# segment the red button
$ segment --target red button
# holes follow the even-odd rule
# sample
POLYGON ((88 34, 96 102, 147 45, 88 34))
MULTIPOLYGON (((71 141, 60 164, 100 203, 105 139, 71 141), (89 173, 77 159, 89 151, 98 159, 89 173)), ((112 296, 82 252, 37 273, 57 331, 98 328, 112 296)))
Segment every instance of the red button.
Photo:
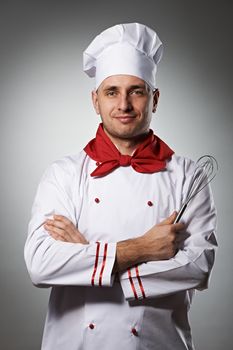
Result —
POLYGON ((137 331, 135 328, 131 328, 133 329, 131 330, 133 335, 136 336, 138 336, 138 332, 137 331))
POLYGON ((95 327, 96 326, 92 323, 90 323, 89 326, 90 329, 94 329, 95 327))
POLYGON ((98 203, 100 202, 100 199, 99 198, 95 198, 95 202, 98 203))
POLYGON ((101 164, 98 160, 96 163, 96 166, 99 166, 101 164))
POLYGON ((147 202, 148 206, 153 206, 153 203, 150 201, 147 202))

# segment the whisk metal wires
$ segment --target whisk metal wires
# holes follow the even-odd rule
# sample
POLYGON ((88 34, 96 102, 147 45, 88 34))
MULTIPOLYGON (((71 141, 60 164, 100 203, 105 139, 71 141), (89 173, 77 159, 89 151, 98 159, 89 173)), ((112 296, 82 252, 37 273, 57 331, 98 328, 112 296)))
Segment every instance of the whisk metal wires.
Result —
POLYGON ((217 173, 218 169, 218 165, 217 161, 213 156, 209 155, 204 155, 198 159, 196 163, 196 167, 192 176, 187 193, 186 198, 181 208, 178 213, 178 214, 174 223, 175 223, 179 222, 190 201, 201 191, 214 179, 217 173))

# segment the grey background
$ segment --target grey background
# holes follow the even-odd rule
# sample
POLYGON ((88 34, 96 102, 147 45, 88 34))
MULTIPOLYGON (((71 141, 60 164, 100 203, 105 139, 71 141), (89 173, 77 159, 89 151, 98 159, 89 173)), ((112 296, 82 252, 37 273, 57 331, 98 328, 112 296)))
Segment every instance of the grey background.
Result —
POLYGON ((153 120, 152 126, 157 134, 161 137, 178 153, 195 159, 205 153, 211 153, 218 159, 220 168, 218 176, 212 186, 218 211, 218 239, 220 247, 209 290, 197 294, 192 307, 191 320, 196 350, 209 350, 230 349, 232 342, 232 242, 232 167, 232 41, 232 1, 223 0, 216 3, 212 1, 163 0, 159 1, 100 1, 96 2, 60 1, 22 1, 1 1, 0 10, 0 124, 1 136, 0 141, 1 163, 0 182, 1 196, 0 219, 0 348, 6 350, 17 349, 30 350, 39 349, 49 291, 33 287, 27 274, 23 258, 23 250, 32 203, 38 182, 44 170, 52 161, 65 155, 79 151, 94 134, 99 121, 92 108, 90 94, 93 84, 82 71, 82 52, 96 34, 109 26, 119 23, 137 21, 148 25, 157 30, 165 48, 164 57, 159 67, 158 83, 161 93, 159 108, 153 120))

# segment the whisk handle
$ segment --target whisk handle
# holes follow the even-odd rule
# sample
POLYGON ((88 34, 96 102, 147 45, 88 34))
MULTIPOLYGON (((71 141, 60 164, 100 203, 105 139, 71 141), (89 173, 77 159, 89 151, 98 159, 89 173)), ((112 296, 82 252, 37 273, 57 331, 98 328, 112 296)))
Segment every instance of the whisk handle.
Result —
POLYGON ((177 216, 174 222, 174 224, 179 222, 183 214, 186 209, 187 205, 187 203, 185 203, 181 208, 179 211, 177 216))

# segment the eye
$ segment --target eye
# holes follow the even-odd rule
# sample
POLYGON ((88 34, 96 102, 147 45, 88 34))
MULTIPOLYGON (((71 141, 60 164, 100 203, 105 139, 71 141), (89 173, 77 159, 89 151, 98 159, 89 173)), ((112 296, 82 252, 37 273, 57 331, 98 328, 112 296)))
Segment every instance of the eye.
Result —
POLYGON ((106 92, 106 95, 110 97, 115 96, 116 95, 116 91, 114 90, 110 90, 106 92))
POLYGON ((133 90, 129 93, 132 95, 137 95, 141 96, 145 94, 145 91, 142 89, 136 89, 134 90, 133 90))

